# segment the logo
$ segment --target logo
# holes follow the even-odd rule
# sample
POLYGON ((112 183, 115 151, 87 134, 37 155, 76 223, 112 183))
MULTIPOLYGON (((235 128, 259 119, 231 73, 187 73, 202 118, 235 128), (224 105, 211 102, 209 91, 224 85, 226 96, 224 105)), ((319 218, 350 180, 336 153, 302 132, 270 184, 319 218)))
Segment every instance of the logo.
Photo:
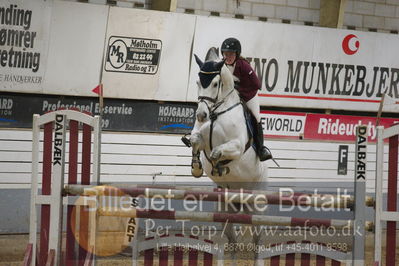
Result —
MULTIPOLYGON (((9 98, 0 98, 0 116, 12 116, 13 112, 13 103, 14 105, 13 99, 9 98)), ((5 118, 0 117, 0 123, 4 123, 15 122, 17 121, 11 119, 5 118)))
POLYGON ((175 106, 163 105, 159 106, 158 121, 161 125, 160 129, 163 130, 173 128, 191 129, 194 122, 195 109, 193 107, 175 106))
POLYGON ((117 36, 111 36, 109 39, 105 65, 105 71, 114 72, 145 74, 154 74, 157 72, 159 63, 162 46, 161 40, 137 38, 117 36))
POLYGON ((342 42, 342 48, 346 55, 352 55, 354 54, 358 51, 360 44, 356 35, 352 34, 346 35, 342 42))
POLYGON ((113 68, 118 69, 122 67, 125 63, 127 54, 127 46, 123 40, 119 39, 116 39, 109 47, 108 56, 108 60, 110 64, 111 64, 113 68))

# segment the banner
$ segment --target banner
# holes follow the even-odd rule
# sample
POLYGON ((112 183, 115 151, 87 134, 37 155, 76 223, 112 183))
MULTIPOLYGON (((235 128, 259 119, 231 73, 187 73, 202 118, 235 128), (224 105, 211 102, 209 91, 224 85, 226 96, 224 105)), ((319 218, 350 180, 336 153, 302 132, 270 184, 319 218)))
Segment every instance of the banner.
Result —
MULTIPOLYGON (((105 103, 102 122, 103 130, 118 131, 150 132, 186 134, 191 132, 195 121, 196 104, 189 103, 155 102, 138 100, 112 99, 104 99, 105 103)), ((266 111, 261 111, 261 121, 266 139, 272 138, 287 139, 301 139, 321 141, 330 141, 353 142, 355 138, 356 127, 362 124, 368 126, 369 141, 376 141, 376 117, 319 114, 294 112, 266 111)), ((62 108, 70 108, 77 109, 94 114, 99 114, 99 108, 98 98, 94 97, 52 96, 52 95, 2 93, 0 97, 0 128, 30 128, 32 124, 32 114, 42 114, 62 108)), ((399 122, 399 118, 381 118, 380 126, 388 127, 399 122)))
MULTIPOLYGON (((396 50, 399 45, 399 40, 395 35, 367 32, 281 24, 236 20, 208 17, 197 17, 193 52, 203 59, 211 46, 220 47, 223 40, 229 37, 235 37, 240 40, 242 47, 242 55, 250 62, 262 84, 262 88, 259 93, 261 104, 267 106, 310 108, 333 109, 377 112, 381 94, 386 93, 395 99, 399 99, 399 55, 396 50)), ((188 100, 195 101, 198 66, 192 61, 189 87, 188 100)))
MULTIPOLYGON (((194 123, 196 104, 159 103, 147 101, 112 99, 105 99, 102 123, 103 130, 116 131, 152 132, 163 133, 175 133, 184 134, 190 132, 194 123)), ((32 114, 41 114, 63 108, 68 109, 76 109, 98 115, 100 108, 97 97, 89 97, 55 96, 34 94, 30 95, 26 94, 0 94, 0 128, 32 128, 32 114)))
POLYGON ((267 137, 288 138, 298 139, 302 137, 304 133, 306 120, 306 113, 284 112, 279 112, 261 111, 261 120, 263 125, 264 133, 267 137))
MULTIPOLYGON (((261 119, 266 138, 302 139, 308 140, 327 141, 332 141, 351 142, 355 141, 356 129, 358 125, 364 125, 368 126, 368 140, 372 142, 376 141, 376 117, 337 115, 305 113, 285 112, 277 112, 261 111, 261 119)), ((381 118, 380 122, 380 126, 389 127, 394 124, 399 123, 399 119, 389 118, 381 118)))
POLYGON ((32 0, 5 0, 0 2, 0 59, 0 91, 40 92, 44 81, 44 77, 46 70, 47 55, 49 39, 49 32, 52 1, 32 0))
MULTIPOLYGON (((307 114, 306 119, 306 124, 304 134, 304 139, 321 140, 348 141, 355 141, 356 127, 359 125, 364 125, 368 126, 368 140, 374 142, 376 141, 376 118, 374 117, 353 116, 337 115, 313 114, 307 114)), ((384 126, 386 128, 396 123, 399 123, 399 119, 387 118, 381 118, 380 122, 380 126, 384 126)))
POLYGON ((104 57, 104 66, 102 74, 102 81, 104 85, 104 96, 118 98, 179 101, 185 101, 189 72, 189 63, 191 59, 191 48, 193 37, 196 17, 183 14, 124 8, 111 7, 108 20, 105 52, 104 57))

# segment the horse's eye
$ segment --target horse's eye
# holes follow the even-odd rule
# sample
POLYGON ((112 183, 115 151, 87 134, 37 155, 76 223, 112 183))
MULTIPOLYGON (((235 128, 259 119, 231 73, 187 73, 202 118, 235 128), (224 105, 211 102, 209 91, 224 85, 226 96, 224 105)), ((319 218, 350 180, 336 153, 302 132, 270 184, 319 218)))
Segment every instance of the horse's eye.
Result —
POLYGON ((213 82, 213 87, 216 88, 218 84, 216 81, 214 84, 213 82))

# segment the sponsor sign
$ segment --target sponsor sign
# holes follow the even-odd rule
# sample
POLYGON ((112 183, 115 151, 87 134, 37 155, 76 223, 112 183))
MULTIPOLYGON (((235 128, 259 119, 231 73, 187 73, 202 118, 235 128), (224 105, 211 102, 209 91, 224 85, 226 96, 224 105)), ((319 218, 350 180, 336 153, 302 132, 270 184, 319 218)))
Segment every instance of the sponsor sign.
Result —
POLYGON ((158 104, 158 123, 160 126, 159 130, 165 130, 171 128, 191 129, 193 127, 195 120, 195 113, 196 109, 192 106, 187 106, 172 104, 158 104))
POLYGON ((107 57, 104 70, 109 71, 128 73, 155 74, 158 69, 158 65, 161 52, 162 44, 161 40, 157 40, 125 37, 111 36, 108 42, 108 48, 107 57))
MULTIPOLYGON (((133 100, 111 99, 106 98, 103 114, 102 124, 103 130, 122 131, 181 133, 190 133, 195 121, 196 104, 188 103, 170 103, 133 100)), ((375 117, 317 114, 293 112, 261 111, 261 119, 265 136, 269 138, 301 139, 323 141, 355 141, 356 129, 360 124, 368 125, 368 141, 376 141, 375 117)), ((59 96, 3 93, 0 97, 0 128, 28 128, 32 126, 32 114, 41 114, 62 108, 77 109, 99 115, 99 107, 98 98, 86 97, 59 96)), ((399 118, 381 118, 380 125, 387 127, 399 122, 399 118)))
POLYGON ((304 113, 282 112, 271 112, 261 111, 261 120, 264 130, 264 134, 268 137, 288 137, 299 138, 303 135, 305 126, 306 114, 304 113))
POLYGON ((163 12, 115 7, 110 7, 105 39, 107 44, 104 53, 104 63, 101 82, 105 85, 104 96, 116 98, 186 102, 187 87, 190 68, 189 63, 192 58, 192 46, 196 17, 185 14, 163 12))
POLYGON ((0 65, 0 91, 18 91, 31 92, 39 90, 43 84, 47 55, 49 34, 50 16, 51 13, 49 8, 50 2, 35 0, 30 1, 14 0, 5 0, 0 3, 0 65))
MULTIPOLYGON (((179 133, 186 133, 190 132, 195 120, 195 115, 196 105, 192 104, 160 103, 133 100, 105 99, 105 104, 103 113, 102 126, 103 130, 118 131, 125 131, 179 133)), ((0 127, 15 128, 30 128, 32 125, 32 114, 41 114, 63 108, 70 109, 76 109, 94 114, 99 114, 99 104, 97 98, 83 97, 61 97, 46 95, 8 94, 0 95, 0 127)))
MULTIPOLYGON (((368 141, 376 142, 376 117, 353 116, 304 113, 288 112, 275 112, 261 111, 261 119, 263 126, 265 136, 273 138, 288 138, 314 140, 327 141, 347 141, 351 142, 355 141, 356 129, 358 126, 363 124, 368 126, 368 141)), ((389 118, 381 118, 380 123, 381 126, 388 127, 396 123, 399 123, 399 119, 389 118)), ((344 156, 341 152, 338 156, 344 156)))
MULTIPOLYGON (((376 118, 374 117, 353 116, 337 115, 313 114, 307 114, 304 135, 304 139, 326 140, 345 141, 355 141, 356 131, 357 125, 368 125, 368 141, 376 141, 376 118)), ((387 118, 381 118, 380 123, 381 126, 388 127, 399 122, 399 119, 387 118)))
POLYGON ((355 165, 356 181, 362 180, 365 181, 366 177, 367 152, 367 130, 366 126, 362 125, 357 128, 356 149, 355 161, 355 165))
MULTIPOLYGON (((197 17, 193 52, 203 58, 210 46, 219 47, 226 37, 235 37, 239 39, 242 45, 242 55, 247 58, 261 82, 262 86, 259 96, 262 105, 270 106, 372 111, 377 111, 381 96, 385 93, 394 98, 399 100, 399 55, 396 51, 399 44, 399 40, 395 36, 388 34, 319 28, 293 25, 262 23, 253 21, 241 21, 219 18, 197 17), (265 34, 252 34, 259 31, 265 34)), ((198 66, 192 61, 190 80, 189 96, 195 99, 195 83, 198 66)))

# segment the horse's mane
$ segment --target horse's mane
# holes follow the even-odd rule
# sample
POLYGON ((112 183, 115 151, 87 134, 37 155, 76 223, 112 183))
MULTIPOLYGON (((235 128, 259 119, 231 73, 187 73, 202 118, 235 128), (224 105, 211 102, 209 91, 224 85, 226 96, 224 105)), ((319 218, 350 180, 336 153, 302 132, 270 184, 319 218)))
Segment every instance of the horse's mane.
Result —
POLYGON ((221 70, 221 78, 224 85, 229 88, 234 88, 234 77, 233 75, 227 67, 228 66, 224 65, 221 70))

